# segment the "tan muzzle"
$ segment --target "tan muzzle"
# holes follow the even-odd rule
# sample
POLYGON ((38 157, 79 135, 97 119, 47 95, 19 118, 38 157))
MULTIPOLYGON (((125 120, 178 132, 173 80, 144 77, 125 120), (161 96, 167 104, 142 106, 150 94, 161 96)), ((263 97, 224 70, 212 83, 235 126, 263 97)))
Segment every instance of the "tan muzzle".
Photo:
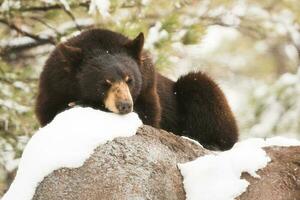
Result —
POLYGON ((109 89, 105 99, 104 102, 105 107, 110 111, 119 114, 125 114, 129 113, 133 111, 133 102, 131 94, 127 84, 123 81, 118 82, 110 83, 111 85, 110 89, 109 89))

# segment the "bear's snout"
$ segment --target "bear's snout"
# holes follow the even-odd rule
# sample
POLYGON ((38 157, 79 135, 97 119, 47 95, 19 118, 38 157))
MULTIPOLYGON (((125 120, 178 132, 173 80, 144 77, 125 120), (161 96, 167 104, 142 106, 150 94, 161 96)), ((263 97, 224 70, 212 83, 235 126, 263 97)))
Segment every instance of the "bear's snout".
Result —
POLYGON ((132 102, 128 101, 120 101, 116 103, 116 106, 119 111, 120 114, 125 114, 129 113, 133 110, 132 107, 133 107, 132 102))
POLYGON ((121 81, 117 82, 111 83, 111 86, 108 92, 104 101, 105 106, 109 111, 120 114, 125 114, 129 113, 133 111, 133 102, 132 97, 128 86, 124 81, 121 81))

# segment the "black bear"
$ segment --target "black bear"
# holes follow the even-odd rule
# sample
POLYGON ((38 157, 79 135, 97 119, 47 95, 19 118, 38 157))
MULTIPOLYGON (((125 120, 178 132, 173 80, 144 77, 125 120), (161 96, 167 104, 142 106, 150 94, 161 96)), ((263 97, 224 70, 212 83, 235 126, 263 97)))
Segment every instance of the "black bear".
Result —
POLYGON ((39 90, 36 105, 36 114, 42 126, 48 123, 60 112, 75 104, 92 107, 101 110, 124 114, 135 111, 145 124, 170 131, 178 135, 185 135, 197 140, 206 148, 226 150, 231 148, 238 138, 238 131, 235 119, 223 93, 214 81, 202 72, 192 73, 181 77, 176 83, 156 72, 149 54, 143 50, 144 37, 142 33, 132 40, 118 33, 103 29, 92 29, 83 32, 65 42, 58 45, 47 60, 40 77, 39 90))

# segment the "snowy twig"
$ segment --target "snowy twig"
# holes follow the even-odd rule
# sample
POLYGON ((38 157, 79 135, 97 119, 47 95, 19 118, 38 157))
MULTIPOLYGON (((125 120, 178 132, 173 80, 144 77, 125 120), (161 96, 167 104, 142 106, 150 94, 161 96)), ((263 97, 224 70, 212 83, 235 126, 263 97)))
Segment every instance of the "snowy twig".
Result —
POLYGON ((52 26, 47 23, 43 20, 37 17, 30 17, 31 19, 41 23, 42 24, 48 28, 54 31, 58 37, 61 37, 62 35, 59 31, 52 26))
POLYGON ((64 12, 71 18, 74 23, 76 28, 77 28, 78 31, 81 31, 81 29, 77 22, 75 17, 71 11, 66 9, 67 8, 63 7, 64 12))
POLYGON ((52 38, 43 38, 39 36, 24 30, 20 28, 15 24, 5 19, 0 19, 0 23, 7 25, 8 27, 14 30, 23 35, 33 39, 37 41, 43 42, 43 41, 48 43, 55 44, 55 40, 52 38))
MULTIPOLYGON (((62 8, 61 4, 58 3, 56 4, 42 6, 38 6, 22 7, 18 9, 14 8, 10 8, 10 12, 16 11, 19 12, 44 12, 52 10, 60 10, 62 8)), ((71 7, 75 7, 76 5, 80 7, 88 8, 90 3, 90 1, 89 0, 87 1, 74 4, 70 4, 71 7)))
MULTIPOLYGON (((7 58, 12 53, 19 53, 29 49, 33 48, 47 44, 49 44, 53 45, 54 43, 48 41, 50 40, 36 40, 24 35, 24 37, 20 37, 11 39, 10 40, 4 39, 5 40, 0 40, 0 56, 7 58)), ((75 29, 76 29, 76 26, 70 21, 69 21, 60 25, 59 27, 55 28, 50 28, 57 34, 55 35, 51 34, 51 38, 53 38, 53 41, 60 41, 60 38, 66 36, 75 29)), ((90 19, 82 18, 84 19, 77 19, 77 23, 81 30, 82 29, 92 27, 94 23, 94 21, 90 19)), ((40 33, 45 35, 49 35, 48 31, 47 33, 40 33)), ((43 22, 45 25, 50 26, 50 25, 44 22, 43 22)), ((41 19, 40 22, 42 23, 41 19)))
POLYGON ((9 80, 4 77, 0 77, 0 82, 3 82, 8 84, 12 84, 13 82, 9 80))
MULTIPOLYGON (((23 44, 17 45, 9 45, 1 47, 1 51, 0 56, 5 57, 12 53, 16 53, 33 48, 39 46, 47 44, 49 44, 49 42, 45 41, 39 41, 34 40, 27 42, 23 44)), ((28 37, 23 37, 24 39, 28 37)))

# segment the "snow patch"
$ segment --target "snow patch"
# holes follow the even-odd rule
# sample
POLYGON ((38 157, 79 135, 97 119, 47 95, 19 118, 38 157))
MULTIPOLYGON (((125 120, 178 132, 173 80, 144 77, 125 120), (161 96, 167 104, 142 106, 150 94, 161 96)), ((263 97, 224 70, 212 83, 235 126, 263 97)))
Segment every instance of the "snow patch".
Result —
POLYGON ((64 8, 68 11, 72 10, 71 9, 70 6, 66 0, 59 0, 60 3, 63 4, 64 8))
POLYGON ((242 172, 247 172, 255 178, 260 178, 256 171, 266 166, 271 160, 262 148, 262 147, 273 146, 296 146, 300 145, 300 141, 279 137, 275 138, 271 138, 266 140, 257 138, 246 140, 235 144, 232 149, 224 152, 219 152, 215 154, 200 157, 193 161, 182 164, 177 164, 184 178, 183 182, 186 193, 186 199, 189 200, 233 200, 244 192, 245 192, 250 182, 240 178, 242 172))
POLYGON ((202 147, 203 147, 199 142, 195 140, 185 136, 182 136, 180 137, 191 142, 202 147))
POLYGON ((97 11, 105 18, 110 16, 109 12, 110 6, 110 1, 108 0, 91 0, 91 3, 90 4, 88 13, 91 14, 96 14, 97 12, 97 11))
POLYGON ((25 83, 20 81, 15 81, 13 84, 15 87, 19 89, 25 91, 23 92, 29 93, 30 91, 30 87, 27 87, 29 86, 25 83))
POLYGON ((279 136, 275 137, 266 139, 264 147, 271 146, 282 146, 286 147, 293 146, 300 146, 300 141, 296 139, 292 138, 288 138, 279 136))
POLYGON ((287 55, 290 60, 297 60, 298 58, 298 52, 297 48, 293 45, 292 44, 288 44, 284 46, 284 50, 286 55, 287 55))
POLYGON ((6 100, 0 99, 0 106, 4 107, 3 108, 16 110, 17 112, 23 114, 21 113, 25 113, 29 111, 30 109, 29 107, 21 105, 18 103, 12 100, 6 100))
POLYGON ((51 123, 37 131, 29 141, 22 155, 16 177, 9 189, 1 200, 28 200, 32 199, 36 188, 43 178, 55 170, 63 167, 72 168, 76 168, 82 166, 86 159, 90 157, 96 147, 117 137, 128 137, 134 135, 138 128, 143 124, 136 113, 132 113, 125 115, 120 115, 87 108, 76 107, 58 114, 51 123))
POLYGON ((155 44, 160 41, 167 38, 168 36, 168 32, 166 30, 162 29, 162 23, 160 22, 156 22, 154 26, 149 29, 148 37, 147 38, 144 45, 146 49, 153 49, 155 44))
POLYGON ((214 51, 218 50, 224 41, 228 41, 230 42, 236 40, 236 39, 239 35, 238 31, 233 28, 228 27, 224 27, 217 25, 212 25, 207 28, 206 33, 202 41, 201 46, 201 50, 200 48, 202 54, 216 52, 214 51))
POLYGON ((9 8, 14 8, 19 9, 21 4, 21 3, 22 2, 18 1, 4 0, 1 5, 0 7, 0 11, 5 12, 9 11, 11 9, 9 8))
POLYGON ((235 27, 237 27, 240 23, 241 21, 238 16, 234 15, 232 12, 228 12, 224 15, 223 15, 221 19, 224 24, 229 25, 235 27))

